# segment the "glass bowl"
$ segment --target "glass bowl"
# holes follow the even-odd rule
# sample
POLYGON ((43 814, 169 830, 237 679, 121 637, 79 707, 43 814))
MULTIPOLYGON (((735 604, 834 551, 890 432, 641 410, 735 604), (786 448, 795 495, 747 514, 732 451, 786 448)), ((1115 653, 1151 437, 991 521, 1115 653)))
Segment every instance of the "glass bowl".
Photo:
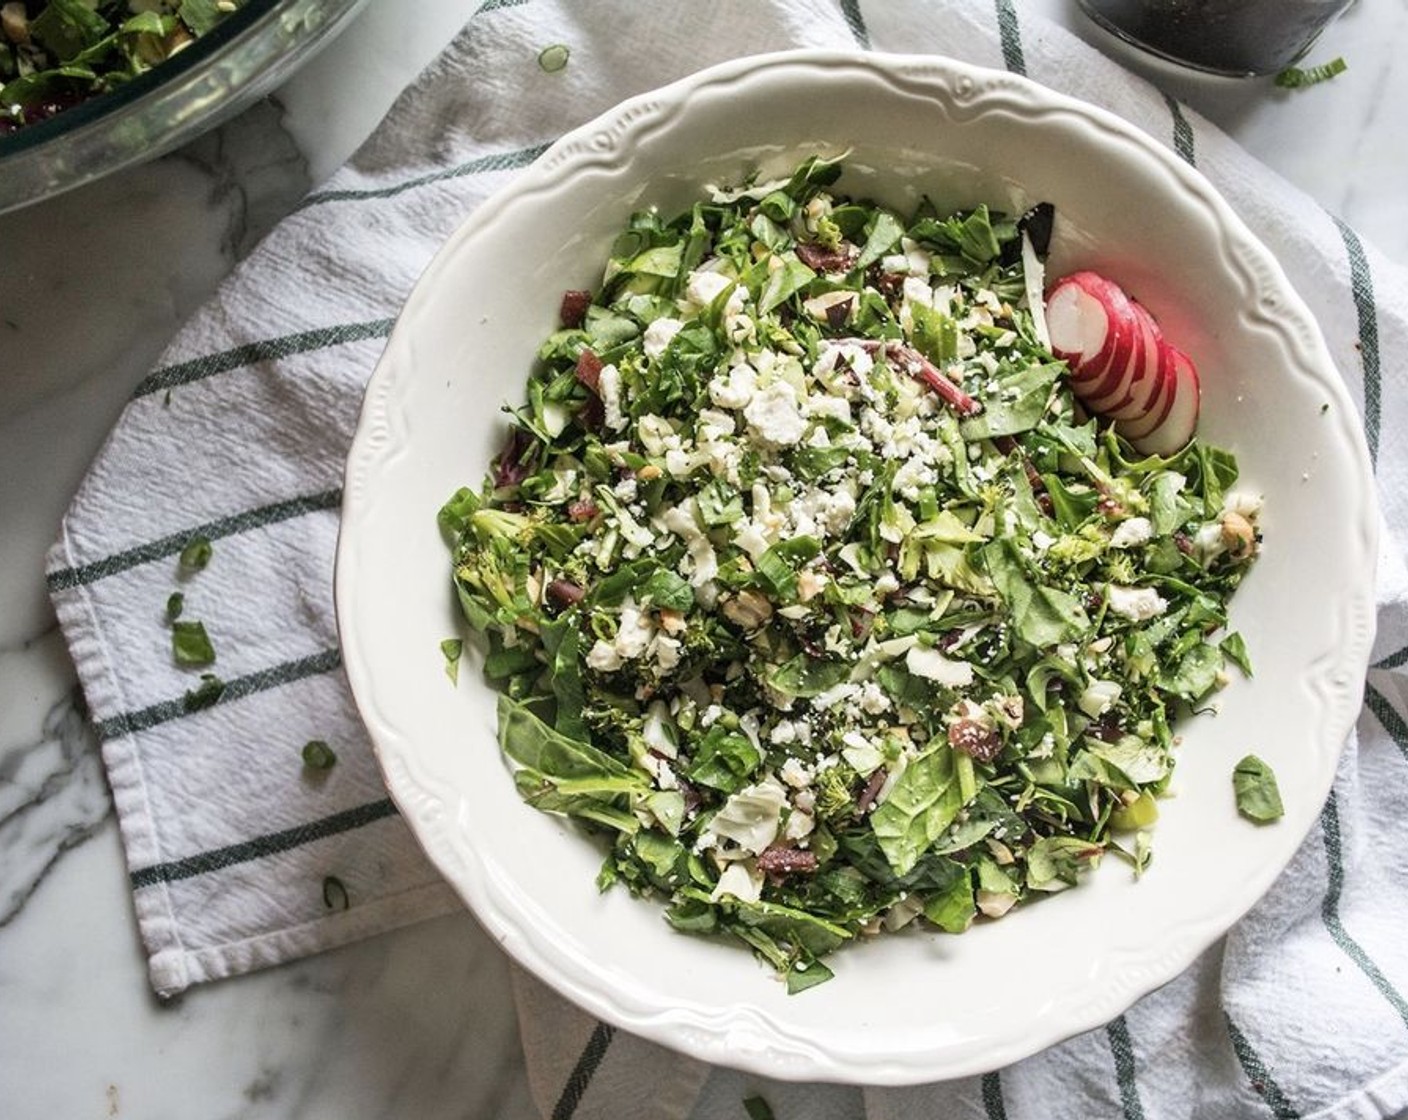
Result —
POLYGON ((233 115, 275 87, 348 23, 366 0, 252 0, 177 55, 112 92, 87 101, 0 138, 0 213, 39 201, 128 166, 159 156, 233 115))

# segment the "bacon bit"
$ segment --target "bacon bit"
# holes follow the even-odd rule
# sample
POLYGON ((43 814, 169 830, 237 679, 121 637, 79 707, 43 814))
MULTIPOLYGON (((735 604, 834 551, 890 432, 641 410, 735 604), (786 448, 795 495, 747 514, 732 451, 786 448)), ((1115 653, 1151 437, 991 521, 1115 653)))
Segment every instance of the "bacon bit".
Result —
POLYGON ((948 739, 951 747, 968 755, 978 762, 991 763, 1002 751, 1002 742, 996 731, 975 719, 963 718, 956 721, 948 728, 948 739))
POLYGON ((569 503, 567 510, 569 520, 576 522, 588 521, 597 516, 600 511, 598 506, 589 499, 579 499, 569 503))
POLYGON ((528 432, 522 429, 515 428, 510 431, 508 440, 494 464, 494 482, 496 488, 505 488, 517 485, 532 472, 533 450, 532 438, 528 432))
POLYGON ((888 772, 882 766, 872 773, 856 803, 857 814, 863 816, 867 814, 873 806, 888 776, 888 772))
POLYGON ((603 364, 599 357, 589 348, 584 348, 579 356, 575 372, 577 379, 593 394, 599 396, 600 373, 603 368, 603 364))
POLYGON ((589 290, 568 290, 563 293, 560 308, 560 320, 563 326, 569 328, 578 328, 582 326, 587 310, 591 304, 592 296, 589 290))
POLYGON ((796 246, 797 257, 810 268, 823 273, 846 273, 853 267, 859 255, 857 247, 848 243, 843 243, 843 248, 835 249, 828 249, 817 243, 804 243, 796 246))
POLYGON ((795 873, 810 873, 817 870, 818 860, 814 852, 792 847, 775 846, 767 849, 757 857, 756 864, 758 869, 772 876, 784 876, 795 873))
POLYGON ((550 581, 545 590, 546 597, 562 608, 567 608, 581 602, 585 595, 584 589, 574 582, 563 579, 550 581))

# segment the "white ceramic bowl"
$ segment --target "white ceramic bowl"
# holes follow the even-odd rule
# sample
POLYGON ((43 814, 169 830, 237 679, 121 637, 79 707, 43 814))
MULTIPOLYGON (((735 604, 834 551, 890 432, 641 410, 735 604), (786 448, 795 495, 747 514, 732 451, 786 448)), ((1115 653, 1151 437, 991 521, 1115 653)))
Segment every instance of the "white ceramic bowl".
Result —
POLYGON ((916 1083, 988 1071, 1105 1021, 1181 971, 1271 886, 1316 818, 1356 712, 1371 639, 1376 520, 1366 454, 1350 403, 1312 319, 1275 262, 1203 178, 1124 121, 1014 76, 931 58, 806 52, 733 61, 629 102, 561 140, 452 236, 413 292, 372 379, 348 467, 336 591, 346 669, 393 795, 429 855, 496 939, 521 964, 599 1018, 701 1058, 778 1077, 886 1084, 916 1083), (835 980, 794 998, 743 949, 672 932, 657 905, 593 886, 602 853, 567 824, 521 804, 495 744, 494 696, 469 664, 451 689, 442 670, 439 640, 461 632, 435 512, 458 484, 478 485, 503 436, 500 402, 519 402, 537 343, 553 328, 562 290, 594 286, 613 235, 631 211, 651 203, 672 214, 694 202, 704 183, 788 172, 807 153, 852 150, 840 188, 907 208, 926 192, 947 208, 984 201, 1011 212, 1048 199, 1059 213, 1049 274, 1087 266, 1111 275, 1147 304, 1203 371, 1203 435, 1239 454, 1245 485, 1265 493, 1265 552, 1233 602, 1233 625, 1245 635, 1257 673, 1220 694, 1220 713, 1187 724, 1175 784, 1155 833, 1156 860, 1141 882, 1111 859, 1079 888, 958 936, 894 936, 837 953, 835 980), (1277 769, 1287 810, 1281 823, 1260 829, 1237 817, 1230 786, 1234 762, 1253 749, 1277 769))

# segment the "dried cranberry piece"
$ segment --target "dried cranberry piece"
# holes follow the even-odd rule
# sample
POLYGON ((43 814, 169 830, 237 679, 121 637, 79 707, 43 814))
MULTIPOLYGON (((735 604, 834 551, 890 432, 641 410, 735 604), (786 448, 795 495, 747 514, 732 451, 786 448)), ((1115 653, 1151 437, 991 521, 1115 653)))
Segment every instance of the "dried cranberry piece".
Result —
POLYGON ((591 304, 592 296, 589 290, 568 290, 563 293, 560 308, 560 320, 563 326, 569 328, 577 328, 582 326, 587 310, 591 304))
POLYGON ((603 364, 599 357, 590 349, 582 349, 577 362, 575 373, 577 378, 591 393, 599 395, 600 374, 603 368, 603 364))
POLYGON ((545 590, 548 599, 561 608, 566 608, 581 602, 585 595, 584 589, 573 581, 562 579, 550 581, 545 590))
POLYGON ((570 503, 567 508, 568 519, 575 522, 588 521, 597 516, 599 509, 595 503, 588 499, 579 499, 570 503))
POLYGON ((848 245, 843 248, 829 249, 817 243, 803 243, 796 246, 797 257, 810 268, 823 273, 843 273, 849 271, 859 256, 855 246, 848 245))

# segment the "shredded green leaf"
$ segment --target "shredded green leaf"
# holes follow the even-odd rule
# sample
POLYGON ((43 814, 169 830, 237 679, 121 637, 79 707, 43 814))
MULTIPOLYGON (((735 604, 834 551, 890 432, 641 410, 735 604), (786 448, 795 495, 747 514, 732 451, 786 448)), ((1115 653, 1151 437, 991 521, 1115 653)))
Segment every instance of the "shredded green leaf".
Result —
POLYGON ((1257 756, 1249 754, 1236 765, 1233 774, 1234 792, 1239 813, 1248 819, 1260 824, 1273 822, 1285 815, 1275 774, 1271 767, 1257 756))

